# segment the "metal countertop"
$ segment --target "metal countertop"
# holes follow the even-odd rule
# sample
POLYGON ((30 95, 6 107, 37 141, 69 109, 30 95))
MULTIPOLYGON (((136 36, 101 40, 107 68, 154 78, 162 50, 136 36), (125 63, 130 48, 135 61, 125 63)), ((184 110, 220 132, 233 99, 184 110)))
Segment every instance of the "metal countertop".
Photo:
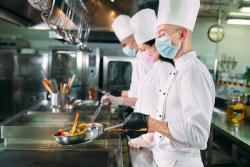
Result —
POLYGON ((213 116, 211 126, 225 135, 231 139, 238 144, 242 146, 249 151, 250 151, 250 121, 248 120, 244 120, 238 123, 231 122, 227 120, 227 115, 225 110, 220 108, 215 107, 214 110, 215 113, 217 113, 217 116, 213 116))
MULTIPOLYGON (((0 161, 0 166, 5 165, 2 163, 9 163, 14 164, 20 162, 20 165, 26 166, 28 161, 30 165, 35 164, 40 167, 43 164, 51 164, 51 162, 56 163, 59 159, 60 163, 57 163, 57 167, 60 164, 65 164, 60 161, 65 159, 67 152, 71 154, 75 160, 83 156, 90 157, 89 160, 93 160, 100 156, 102 156, 97 161, 91 162, 81 163, 82 166, 96 166, 96 164, 100 164, 97 166, 107 166, 107 164, 111 167, 115 166, 122 167, 123 165, 122 149, 120 140, 119 133, 116 135, 111 134, 108 132, 110 138, 106 139, 102 139, 96 140, 90 143, 74 145, 75 146, 63 146, 58 144, 53 140, 46 140, 46 142, 39 139, 37 142, 32 138, 26 141, 19 139, 18 142, 13 139, 7 139, 11 142, 7 144, 7 142, 0 138, 0 156, 8 159, 4 161, 0 161), (52 157, 51 159, 43 162, 42 163, 40 158, 41 153, 43 158, 52 157), (28 143, 31 139, 33 143, 28 143), (13 154, 16 158, 11 158, 13 154), (53 157, 56 158, 53 161, 53 157), (25 156, 30 155, 32 156, 25 156)), ((6 125, 25 115, 25 116, 38 117, 48 116, 50 117, 55 114, 49 113, 45 113, 45 115, 37 115, 31 111, 42 106, 44 108, 50 103, 46 100, 43 100, 35 105, 9 118, 2 122, 0 122, 0 126, 6 125)), ((118 119, 121 120, 120 115, 118 110, 119 113, 115 114, 118 119)), ((0 134, 4 134, 1 127, 0 134)), ((74 161, 73 164, 77 164, 79 163, 74 161)), ((64 117, 67 115, 63 115, 60 117, 64 117)), ((116 124, 119 122, 113 122, 116 124)), ((109 122, 112 124, 112 121, 109 122)))

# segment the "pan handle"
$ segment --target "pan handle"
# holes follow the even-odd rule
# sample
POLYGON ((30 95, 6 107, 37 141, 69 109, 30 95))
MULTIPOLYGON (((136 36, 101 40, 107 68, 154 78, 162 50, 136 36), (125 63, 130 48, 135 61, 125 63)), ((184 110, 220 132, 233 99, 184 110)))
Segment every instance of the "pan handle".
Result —
POLYGON ((106 128, 102 131, 109 131, 115 128, 119 127, 123 125, 123 123, 117 125, 110 127, 106 128))
MULTIPOLYGON (((124 129, 126 130, 120 129, 113 129, 119 127, 123 125, 123 123, 121 123, 121 124, 110 127, 104 129, 103 131, 119 132, 129 131, 131 129, 124 129)), ((133 130, 136 131, 147 131, 147 128, 145 128, 138 130, 133 130)))
MULTIPOLYGON (((124 129, 126 130, 120 129, 112 129, 114 130, 110 130, 110 132, 123 132, 131 130, 129 129, 124 129)), ((136 130, 132 130, 135 131, 148 131, 148 129, 146 128, 142 128, 144 129, 136 130)))

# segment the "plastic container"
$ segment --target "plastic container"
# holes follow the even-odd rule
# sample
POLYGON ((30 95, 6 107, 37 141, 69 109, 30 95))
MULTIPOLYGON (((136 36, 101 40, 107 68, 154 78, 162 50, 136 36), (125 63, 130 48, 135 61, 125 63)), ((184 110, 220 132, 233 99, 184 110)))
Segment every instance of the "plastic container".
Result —
POLYGON ((229 95, 227 103, 227 119, 230 121, 237 122, 242 120, 243 118, 244 120, 244 102, 245 98, 243 94, 238 90, 234 90, 234 92, 229 95))

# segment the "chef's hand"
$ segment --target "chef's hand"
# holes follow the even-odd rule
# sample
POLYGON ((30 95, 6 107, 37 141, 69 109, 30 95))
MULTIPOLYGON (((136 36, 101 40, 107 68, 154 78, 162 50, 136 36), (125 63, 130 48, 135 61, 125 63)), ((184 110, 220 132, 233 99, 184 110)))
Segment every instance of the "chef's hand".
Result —
POLYGON ((136 131, 128 130, 130 131, 126 131, 125 134, 126 134, 131 138, 133 139, 138 137, 142 135, 148 133, 145 131, 136 131))
POLYGON ((129 146, 134 148, 147 147, 151 144, 151 142, 147 137, 147 135, 144 135, 142 139, 141 138, 137 138, 130 140, 128 144, 129 144, 129 146))
POLYGON ((130 114, 126 119, 123 125, 122 124, 122 129, 138 130, 142 129, 143 128, 147 128, 147 119, 148 115, 142 114, 143 113, 134 112, 130 114))
POLYGON ((123 99, 122 97, 116 97, 111 95, 107 96, 106 95, 102 97, 101 101, 102 103, 103 99, 107 99, 105 103, 105 104, 109 104, 109 103, 122 105, 123 99))

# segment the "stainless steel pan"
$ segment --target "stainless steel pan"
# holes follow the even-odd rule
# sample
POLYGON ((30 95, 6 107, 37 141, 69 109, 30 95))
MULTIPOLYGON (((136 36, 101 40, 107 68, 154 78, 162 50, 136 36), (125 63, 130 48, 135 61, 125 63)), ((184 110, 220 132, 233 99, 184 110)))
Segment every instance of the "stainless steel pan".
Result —
MULTIPOLYGON (((123 125, 123 123, 115 126, 109 127, 104 129, 104 125, 99 123, 91 123, 87 125, 89 126, 85 128, 88 132, 83 134, 71 136, 62 136, 61 138, 59 131, 58 131, 53 134, 53 136, 57 142, 58 143, 64 145, 72 145, 76 144, 83 143, 91 142, 101 135, 106 131, 109 131, 117 127, 119 127, 123 125)), ((73 127, 68 128, 64 129, 64 131, 67 131, 71 129, 73 127)))

